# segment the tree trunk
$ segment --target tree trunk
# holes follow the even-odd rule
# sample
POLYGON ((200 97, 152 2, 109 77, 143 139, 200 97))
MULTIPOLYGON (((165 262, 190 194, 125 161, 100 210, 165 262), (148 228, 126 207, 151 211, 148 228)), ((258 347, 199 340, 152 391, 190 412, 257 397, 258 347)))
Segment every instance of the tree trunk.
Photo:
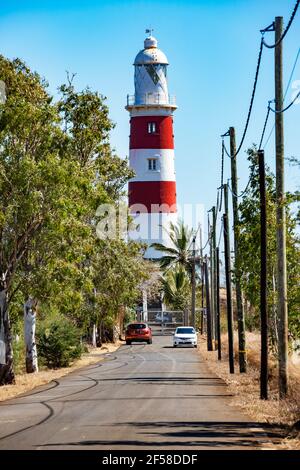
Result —
POLYGON ((9 318, 8 312, 7 297, 7 292, 5 288, 0 291, 0 385, 15 384, 15 376, 13 366, 13 358, 12 337, 9 318))
POLYGON ((278 353, 278 343, 279 339, 278 334, 278 326, 277 305, 277 294, 276 279, 275 268, 273 268, 272 271, 272 295, 273 293, 272 300, 272 318, 273 338, 274 346, 276 353, 277 355, 278 353))
POLYGON ((36 312, 33 300, 29 298, 24 305, 24 334, 26 350, 26 373, 33 373, 38 372, 38 367, 37 352, 35 335, 36 325, 36 312))
POLYGON ((100 347, 102 347, 103 341, 103 323, 102 318, 98 324, 98 331, 99 333, 97 346, 100 347))
POLYGON ((92 339, 92 345, 95 349, 97 347, 97 343, 96 336, 97 333, 96 324, 93 324, 92 339))

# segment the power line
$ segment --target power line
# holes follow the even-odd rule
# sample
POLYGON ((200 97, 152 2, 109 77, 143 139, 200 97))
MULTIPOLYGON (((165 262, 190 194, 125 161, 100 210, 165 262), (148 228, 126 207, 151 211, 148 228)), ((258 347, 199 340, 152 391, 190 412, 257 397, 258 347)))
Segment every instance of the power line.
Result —
MULTIPOLYGON (((229 154, 229 153, 225 145, 225 152, 229 158, 236 158, 237 156, 240 152, 244 143, 247 133, 249 125, 253 107, 257 86, 260 68, 262 59, 263 47, 263 37, 261 40, 259 54, 257 64, 255 77, 253 89, 248 113, 245 127, 243 132, 241 141, 239 146, 234 156, 229 154)), ((227 136, 229 136, 229 130, 228 132, 221 136, 223 138, 227 136)))
POLYGON ((257 86, 261 62, 263 49, 263 38, 261 41, 259 54, 256 71, 254 85, 252 93, 250 105, 249 109, 246 123, 241 142, 235 155, 234 156, 235 159, 237 156, 240 152, 242 148, 248 129, 252 112, 255 97, 257 86))
POLYGON ((193 233, 193 237, 191 242, 188 248, 188 252, 189 251, 192 245, 194 240, 197 236, 201 227, 201 224, 199 223, 197 231, 193 233))
POLYGON ((293 67, 286 90, 284 97, 285 99, 290 87, 293 77, 297 64, 300 54, 300 48, 299 48, 297 53, 295 61, 293 67))
POLYGON ((239 195, 234 192, 231 187, 229 183, 229 179, 227 184, 229 189, 233 196, 237 197, 239 199, 241 198, 248 192, 250 184, 251 184, 253 173, 253 169, 250 175, 248 182, 246 187, 239 195))
POLYGON ((270 109, 273 113, 277 114, 281 114, 285 112, 292 107, 300 96, 300 90, 297 95, 295 97, 293 101, 285 108, 279 111, 275 110, 271 108, 270 109))
POLYGON ((206 249, 211 239, 211 235, 210 235, 204 247, 203 246, 203 251, 206 249))
MULTIPOLYGON (((204 253, 205 248, 206 249, 210 242, 212 238, 212 232, 210 229, 208 233, 208 237, 207 241, 202 250, 204 253)), ((210 225, 210 220, 209 222, 209 227, 210 225)))
MULTIPOLYGON (((300 54, 300 48, 299 48, 297 53, 295 61, 291 72, 287 87, 285 92, 284 99, 285 100, 291 84, 293 78, 300 54)), ((264 148, 265 150, 271 138, 275 128, 275 124, 274 124, 268 137, 264 146, 264 148)))
POLYGON ((219 189, 221 190, 221 194, 220 203, 219 207, 217 207, 217 213, 220 212, 221 212, 223 203, 223 194, 224 176, 224 172, 225 154, 225 147, 224 138, 222 141, 222 153, 221 172, 221 185, 219 189))
POLYGON ((227 156, 231 159, 232 158, 226 147, 225 142, 224 145, 224 150, 227 156))
POLYGON ((220 229, 219 239, 218 244, 218 248, 220 248, 221 241, 222 237, 222 235, 224 228, 223 224, 223 220, 222 218, 220 229))
POLYGON ((284 32, 281 37, 275 44, 271 45, 267 44, 264 39, 264 34, 267 32, 274 31, 275 29, 275 24, 273 23, 269 26, 261 31, 261 32, 263 36, 262 40, 263 44, 266 48, 272 49, 277 47, 283 40, 287 34, 293 22, 300 4, 300 0, 297 0, 297 1, 288 24, 284 32))
POLYGON ((270 112, 271 110, 270 105, 271 101, 269 101, 268 105, 266 118, 262 134, 259 146, 259 150, 261 150, 262 145, 266 129, 269 118, 270 112))

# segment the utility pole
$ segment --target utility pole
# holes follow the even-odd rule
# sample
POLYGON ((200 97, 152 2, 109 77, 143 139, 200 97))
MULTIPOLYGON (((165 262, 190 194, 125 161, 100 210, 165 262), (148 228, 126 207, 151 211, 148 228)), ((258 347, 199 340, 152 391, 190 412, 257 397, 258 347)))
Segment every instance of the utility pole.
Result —
MULTIPOLYGON (((286 221, 285 198, 284 161, 284 118, 283 113, 277 112, 275 118, 276 140, 276 193, 277 215, 277 271, 278 293, 278 330, 279 342, 278 346, 279 360, 279 394, 281 399, 285 398, 288 392, 288 317, 287 294, 287 276, 286 253, 286 221)), ((275 48, 275 107, 276 111, 282 111, 284 102, 283 95, 283 41, 280 40, 283 33, 283 17, 275 17, 275 42, 281 42, 275 48)))
POLYGON ((261 238, 260 242, 261 244, 261 264, 260 287, 260 299, 261 333, 261 373, 260 377, 261 397, 262 400, 268 400, 268 322, 267 299, 267 221, 266 198, 265 166, 264 151, 260 149, 258 153, 259 161, 259 173, 260 195, 261 238))
POLYGON ((204 313, 204 272, 203 245, 202 226, 200 226, 200 260, 201 266, 200 264, 201 274, 201 321, 200 330, 202 336, 204 331, 203 325, 204 313))
POLYGON ((212 247, 213 241, 212 243, 213 233, 213 227, 214 226, 210 225, 210 221, 208 221, 209 244, 210 250, 210 262, 209 266, 210 280, 210 303, 211 321, 212 333, 212 337, 213 345, 215 339, 214 334, 215 330, 214 323, 215 314, 214 316, 214 289, 213 262, 213 251, 212 247))
POLYGON ((217 312, 217 295, 218 297, 217 288, 217 271, 216 250, 216 226, 217 222, 216 217, 216 207, 212 207, 213 225, 212 243, 213 263, 213 267, 212 265, 213 273, 213 284, 214 288, 212 294, 214 297, 213 301, 214 303, 214 335, 216 342, 215 346, 217 346, 218 336, 217 312))
POLYGON ((219 251, 219 247, 217 247, 216 250, 216 283, 217 301, 216 305, 217 319, 217 332, 218 354, 218 360, 222 360, 221 343, 221 315, 220 294, 220 264, 219 251))
POLYGON ((242 292, 241 283, 240 257, 239 246, 239 237, 240 233, 239 224, 238 201, 238 186, 237 169, 236 146, 236 141, 235 128, 231 127, 229 131, 230 139, 231 167, 232 191, 233 217, 234 239, 235 265, 235 282, 236 300, 237 308, 238 330, 239 354, 239 363, 240 373, 247 373, 246 341, 245 326, 245 321, 242 292))
POLYGON ((226 280, 227 313, 228 333, 229 359, 230 374, 234 374, 234 353, 233 330, 233 322, 232 299, 231 272, 230 244, 229 225, 228 197, 228 187, 226 183, 224 186, 225 212, 223 217, 224 235, 225 264, 226 280))
POLYGON ((195 329, 196 324, 195 320, 196 320, 195 316, 196 308, 196 274, 195 270, 196 258, 196 237, 194 237, 192 242, 193 246, 192 255, 192 298, 191 307, 192 325, 195 329))
POLYGON ((207 332, 207 347, 208 351, 213 351, 212 334, 211 310, 210 307, 210 295, 209 282, 208 261, 207 256, 205 256, 204 266, 205 278, 206 296, 206 300, 207 332))

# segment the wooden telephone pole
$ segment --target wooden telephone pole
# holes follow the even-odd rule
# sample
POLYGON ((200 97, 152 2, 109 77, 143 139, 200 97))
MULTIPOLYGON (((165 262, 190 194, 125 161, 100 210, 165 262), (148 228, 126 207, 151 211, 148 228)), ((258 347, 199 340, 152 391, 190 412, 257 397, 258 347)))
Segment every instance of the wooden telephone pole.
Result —
POLYGON ((217 300, 216 304, 217 320, 217 336, 218 356, 218 360, 222 360, 221 343, 221 313, 220 292, 220 262, 219 251, 219 247, 217 247, 216 250, 216 269, 217 279, 216 284, 217 300))
POLYGON ((218 338, 218 334, 217 311, 217 303, 218 299, 217 286, 217 270, 216 247, 216 226, 217 222, 216 218, 217 216, 216 212, 217 210, 215 206, 212 209, 213 223, 212 228, 213 226, 212 243, 212 249, 213 259, 212 263, 213 277, 213 288, 212 292, 214 309, 214 331, 215 343, 215 347, 217 347, 218 338))
POLYGON ((207 347, 208 351, 213 351, 212 336, 212 323, 211 318, 210 299, 209 278, 208 265, 208 261, 207 256, 205 256, 204 267, 205 278, 206 296, 206 300, 207 332, 207 347))
POLYGON ((258 153, 259 161, 259 173, 260 195, 261 230, 261 254, 260 252, 261 260, 260 289, 260 306, 261 328, 261 373, 260 377, 261 397, 262 400, 268 400, 268 322, 267 299, 267 221, 266 198, 265 164, 264 151, 260 149, 258 153))
POLYGON ((275 120, 276 138, 276 192, 277 214, 277 271, 278 293, 278 330, 279 342, 278 346, 279 360, 279 392, 281 400, 286 397, 288 390, 288 318, 287 295, 287 275, 286 252, 286 221, 285 198, 284 163, 284 117, 282 112, 284 100, 283 95, 283 41, 280 41, 283 33, 283 17, 276 17, 275 22, 275 41, 277 45, 275 49, 275 108, 277 112, 275 120))
POLYGON ((224 187, 225 213, 223 217, 224 233, 225 264, 226 280, 227 313, 228 333, 229 359, 230 373, 234 375, 234 353, 233 330, 233 321, 232 298, 231 273, 231 257, 230 259, 231 252, 230 247, 229 224, 228 197, 228 187, 225 183, 224 187))
POLYGON ((201 335, 203 335, 204 329, 204 280, 204 268, 203 249, 203 243, 202 230, 202 226, 200 226, 200 253, 201 281, 201 322, 200 329, 201 335))
POLYGON ((214 301, 215 297, 214 292, 214 273, 213 269, 214 265, 213 258, 214 258, 213 253, 213 225, 211 225, 209 220, 208 227, 209 238, 210 256, 209 254, 210 261, 209 266, 208 264, 210 279, 210 308, 211 320, 212 336, 213 346, 214 348, 215 340, 215 310, 214 301))
POLYGON ((196 273, 195 269, 196 261, 196 237, 194 237, 192 242, 193 246, 192 255, 192 298, 191 307, 192 325, 195 329, 196 323, 196 273))
POLYGON ((240 234, 239 225, 238 200, 238 186, 237 169, 236 146, 235 128, 231 127, 229 131, 230 139, 231 167, 232 189, 233 216, 234 238, 235 266, 235 285, 237 309, 238 329, 239 351, 239 361, 240 373, 247 373, 246 341, 245 326, 245 321, 241 283, 240 263, 239 242, 239 232, 240 234))

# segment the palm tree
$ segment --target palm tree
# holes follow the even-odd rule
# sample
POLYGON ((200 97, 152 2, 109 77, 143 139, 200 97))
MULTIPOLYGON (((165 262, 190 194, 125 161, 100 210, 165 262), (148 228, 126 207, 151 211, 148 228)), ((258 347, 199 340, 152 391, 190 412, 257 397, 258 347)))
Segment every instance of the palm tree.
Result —
POLYGON ((182 268, 178 268, 168 272, 165 276, 161 278, 162 287, 164 302, 172 308, 176 310, 184 310, 187 306, 189 302, 190 290, 190 285, 188 277, 186 273, 182 268))
POLYGON ((168 234, 173 246, 174 247, 170 247, 159 243, 153 243, 151 247, 166 254, 159 260, 160 264, 160 267, 164 270, 176 267, 180 268, 190 274, 192 267, 191 260, 192 252, 191 248, 192 242, 193 231, 184 225, 183 221, 179 221, 177 225, 170 223, 170 230, 168 234))

